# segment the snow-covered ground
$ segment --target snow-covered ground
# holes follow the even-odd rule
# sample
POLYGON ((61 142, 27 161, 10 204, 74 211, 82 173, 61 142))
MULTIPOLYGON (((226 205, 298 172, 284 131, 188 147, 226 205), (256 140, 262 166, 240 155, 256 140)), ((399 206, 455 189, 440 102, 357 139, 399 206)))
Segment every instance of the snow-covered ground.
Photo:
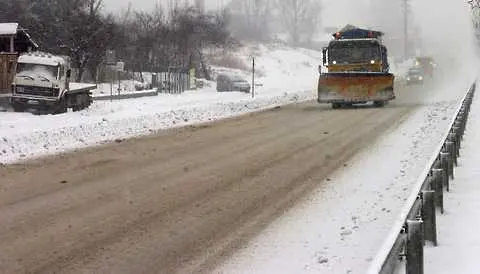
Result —
POLYGON ((354 158, 343 170, 339 170, 324 182, 318 184, 322 186, 302 203, 287 212, 255 238, 242 250, 217 269, 214 273, 365 273, 371 261, 377 253, 399 215, 419 175, 423 172, 425 164, 431 157, 448 128, 450 120, 461 100, 474 78, 472 73, 465 74, 461 77, 435 90, 427 91, 433 97, 424 101, 416 113, 385 135, 376 143, 354 158))
POLYGON ((87 110, 56 115, 39 116, 27 113, 0 112, 0 163, 9 163, 24 159, 65 151, 124 138, 147 134, 166 128, 213 120, 280 105, 314 98, 314 92, 318 77, 317 67, 321 59, 321 53, 309 50, 295 49, 282 46, 260 46, 245 47, 237 56, 248 62, 250 52, 255 54, 257 67, 262 72, 257 80, 262 86, 256 87, 255 98, 248 94, 238 92, 224 93, 217 93, 214 85, 198 90, 189 91, 178 95, 159 94, 158 96, 118 101, 97 101, 87 110))
POLYGON ((318 66, 322 61, 322 52, 299 48, 294 50, 282 44, 263 45, 259 44, 257 45, 249 45, 229 55, 230 58, 237 59, 238 66, 245 67, 248 71, 237 69, 227 69, 216 66, 213 66, 214 76, 223 72, 232 72, 243 76, 249 81, 251 77, 250 72, 252 68, 252 58, 255 58, 256 83, 262 85, 259 89, 257 86, 258 91, 266 90, 270 93, 282 93, 286 91, 300 90, 311 90, 316 89, 318 73, 318 66))
POLYGON ((425 273, 458 273, 471 274, 478 273, 480 268, 480 262, 477 257, 480 253, 480 234, 478 230, 480 223, 480 167, 478 164, 480 160, 479 150, 480 136, 480 97, 477 95, 474 100, 462 146, 461 153, 459 160, 459 166, 455 171, 455 179, 451 184, 450 192, 444 196, 445 212, 443 215, 437 215, 437 220, 438 246, 434 247, 428 246, 425 251, 425 273))

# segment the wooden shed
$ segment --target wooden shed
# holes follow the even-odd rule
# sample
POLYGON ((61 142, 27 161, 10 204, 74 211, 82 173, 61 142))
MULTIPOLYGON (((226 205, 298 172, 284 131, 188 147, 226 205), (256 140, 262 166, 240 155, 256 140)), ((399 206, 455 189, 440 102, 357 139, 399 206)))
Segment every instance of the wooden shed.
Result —
POLYGON ((16 64, 18 55, 25 52, 34 51, 38 50, 38 45, 33 41, 25 29, 21 28, 18 23, 0 23, 0 93, 9 93, 16 68, 16 64))

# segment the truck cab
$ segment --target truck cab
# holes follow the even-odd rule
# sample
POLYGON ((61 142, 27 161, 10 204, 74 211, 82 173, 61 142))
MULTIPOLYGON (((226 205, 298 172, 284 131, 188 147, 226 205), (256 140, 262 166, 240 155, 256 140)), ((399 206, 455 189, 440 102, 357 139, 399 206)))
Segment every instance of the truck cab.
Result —
POLYGON ((89 90, 71 90, 70 85, 71 69, 68 57, 58 56, 41 52, 21 54, 18 59, 16 72, 12 87, 11 103, 14 110, 18 112, 31 108, 45 110, 54 113, 62 113, 67 111, 68 107, 72 107, 75 111, 89 106, 91 102, 91 98, 89 90))
POLYGON ((387 49, 382 40, 383 33, 378 31, 358 28, 347 24, 347 26, 333 35, 334 39, 330 41, 327 47, 323 48, 323 56, 322 63, 319 67, 318 96, 317 102, 322 103, 331 103, 333 108, 373 102, 374 106, 381 107, 396 97, 393 90, 394 80, 394 75, 389 72, 389 66, 387 49))
POLYGON ((369 72, 381 72, 388 73, 389 69, 388 56, 387 49, 381 39, 383 32, 356 29, 353 29, 333 34, 334 40, 330 41, 327 47, 323 48, 323 60, 322 64, 330 72, 352 72, 356 71, 369 72))

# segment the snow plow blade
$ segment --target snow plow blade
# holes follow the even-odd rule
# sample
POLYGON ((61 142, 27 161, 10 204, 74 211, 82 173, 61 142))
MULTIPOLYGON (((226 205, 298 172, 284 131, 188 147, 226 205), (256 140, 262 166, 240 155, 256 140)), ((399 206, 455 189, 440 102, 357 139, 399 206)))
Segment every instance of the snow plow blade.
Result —
POLYGON ((355 73, 339 72, 335 72, 331 73, 321 73, 318 84, 318 103, 355 103, 378 102, 386 102, 395 99, 395 96, 393 88, 394 82, 394 75, 390 73, 362 72, 355 73))

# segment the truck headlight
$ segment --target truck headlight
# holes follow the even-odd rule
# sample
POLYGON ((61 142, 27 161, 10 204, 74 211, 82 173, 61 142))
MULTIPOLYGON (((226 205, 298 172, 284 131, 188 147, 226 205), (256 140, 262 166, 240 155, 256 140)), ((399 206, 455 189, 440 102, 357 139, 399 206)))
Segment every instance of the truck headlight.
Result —
POLYGON ((423 80, 423 77, 421 76, 418 77, 419 80, 423 80))

